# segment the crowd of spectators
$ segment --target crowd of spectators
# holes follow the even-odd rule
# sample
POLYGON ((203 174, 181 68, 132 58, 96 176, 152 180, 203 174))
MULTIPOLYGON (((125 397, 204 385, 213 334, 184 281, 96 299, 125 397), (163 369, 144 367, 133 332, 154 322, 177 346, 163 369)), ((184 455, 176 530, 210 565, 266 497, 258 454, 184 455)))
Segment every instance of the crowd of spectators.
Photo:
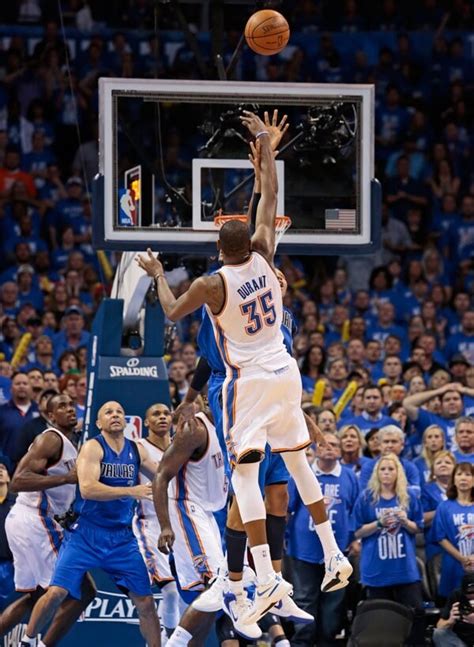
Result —
MULTIPOLYGON (((376 64, 369 64, 363 49, 350 59, 329 33, 320 34, 318 53, 310 54, 297 44, 280 56, 259 59, 245 49, 236 77, 257 80, 376 83, 376 168, 383 187, 382 247, 375 255, 321 260, 279 256, 278 262, 289 283, 285 304, 295 315, 294 354, 301 368, 304 407, 326 433, 328 444, 307 456, 321 480, 339 543, 360 563, 360 579, 369 597, 391 597, 419 609, 429 599, 439 604, 461 585, 464 574, 474 571, 474 271, 473 61, 462 35, 444 30, 468 30, 474 26, 471 2, 426 0, 401 3, 385 0, 372 12, 372 2, 295 2, 286 12, 294 33, 333 30, 352 33, 369 29, 395 32, 394 48, 380 47, 376 64), (401 29, 432 31, 431 48, 421 56, 414 47, 415 33, 401 29), (354 395, 344 409, 338 402, 350 384, 354 395)), ((110 3, 110 24, 123 28, 108 40, 92 32, 87 48, 73 56, 64 42, 51 3, 33 0, 1 6, 2 19, 34 24, 47 19, 43 36, 29 52, 24 36, 12 36, 0 53, 0 455, 0 524, 10 503, 8 477, 32 440, 47 426, 45 402, 52 393, 63 390, 76 400, 80 421, 85 409, 88 329, 97 306, 108 288, 91 242, 90 182, 97 169, 97 81, 100 76, 200 78, 186 43, 166 55, 160 34, 143 32, 144 49, 133 48, 137 38, 125 30, 153 28, 155 3, 140 0, 110 3)), ((304 507, 290 484, 290 516, 287 553, 298 603, 326 621, 296 631, 293 645, 308 645, 308 636, 330 644, 343 624, 344 595, 319 594, 320 551, 304 507)), ((198 315, 179 323, 167 352, 172 402, 177 405, 188 387, 200 351, 197 347, 198 315)), ((104 3, 62 2, 67 24, 74 24, 78 12, 89 6, 92 21, 101 22, 104 3)), ((464 622, 448 609, 440 622, 439 641, 464 622)), ((231 12, 226 54, 229 60, 239 22, 231 12)), ((173 290, 179 295, 194 277, 184 268, 173 290)), ((176 27, 164 5, 158 5, 163 29, 176 27)), ((12 559, 5 542, 0 540, 0 568, 12 559)))

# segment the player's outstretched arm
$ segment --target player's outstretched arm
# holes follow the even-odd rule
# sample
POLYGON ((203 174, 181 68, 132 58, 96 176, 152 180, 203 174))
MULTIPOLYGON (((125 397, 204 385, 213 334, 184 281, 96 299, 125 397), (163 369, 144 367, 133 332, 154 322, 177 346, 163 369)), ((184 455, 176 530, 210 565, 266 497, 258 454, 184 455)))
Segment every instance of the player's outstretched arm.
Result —
POLYGON ((115 487, 100 483, 100 464, 103 457, 103 449, 96 440, 92 439, 85 443, 79 455, 77 462, 77 473, 80 492, 83 499, 87 499, 99 501, 107 501, 127 497, 140 499, 151 497, 151 484, 126 487, 115 487))
POLYGON ((259 252, 271 263, 273 263, 275 234, 274 227, 276 212, 278 186, 274 156, 271 146, 270 135, 263 121, 253 113, 246 111, 241 119, 243 124, 247 126, 250 132, 258 141, 260 156, 261 190, 261 196, 257 208, 255 233, 252 237, 252 248, 259 252))
POLYGON ((11 486, 12 492, 40 491, 67 484, 73 484, 77 483, 77 475, 75 467, 67 473, 62 475, 46 475, 45 471, 48 465, 53 463, 61 457, 62 445, 62 441, 56 432, 46 432, 37 437, 27 452, 18 465, 12 480, 11 486))
POLYGON ((179 471, 188 461, 196 451, 207 443, 207 435, 203 427, 194 419, 187 421, 180 419, 172 443, 164 453, 152 485, 154 506, 161 529, 161 533, 158 542, 159 550, 165 554, 169 554, 175 538, 170 521, 168 503, 168 486, 170 481, 177 476, 179 471))
POLYGON ((220 278, 214 275, 198 278, 191 284, 190 288, 177 299, 173 294, 167 282, 162 263, 153 254, 152 250, 148 247, 146 255, 139 254, 136 259, 139 266, 156 282, 159 299, 167 318, 174 322, 193 312, 206 303, 210 306, 213 311, 218 312, 222 305, 222 283, 220 278))

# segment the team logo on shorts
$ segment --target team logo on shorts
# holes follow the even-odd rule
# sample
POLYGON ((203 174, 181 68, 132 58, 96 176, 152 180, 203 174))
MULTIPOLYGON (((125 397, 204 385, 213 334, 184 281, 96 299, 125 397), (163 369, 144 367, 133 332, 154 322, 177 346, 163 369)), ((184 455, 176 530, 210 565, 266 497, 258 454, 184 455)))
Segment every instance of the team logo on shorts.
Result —
POLYGON ((201 574, 209 572, 209 567, 207 559, 209 558, 204 554, 200 554, 193 557, 193 565, 196 571, 201 574))

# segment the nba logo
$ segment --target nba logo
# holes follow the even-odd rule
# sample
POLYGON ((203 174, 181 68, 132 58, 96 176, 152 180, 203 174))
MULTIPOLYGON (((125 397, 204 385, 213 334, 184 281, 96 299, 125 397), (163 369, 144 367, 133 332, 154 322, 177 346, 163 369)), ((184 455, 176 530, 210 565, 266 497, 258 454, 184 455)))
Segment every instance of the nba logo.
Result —
POLYGON ((135 416, 125 415, 126 425, 124 431, 124 436, 131 440, 137 440, 142 438, 142 420, 140 416, 135 416))
POLYGON ((135 198, 133 190, 127 189, 121 189, 119 192, 119 224, 123 226, 135 226, 137 223, 135 198))

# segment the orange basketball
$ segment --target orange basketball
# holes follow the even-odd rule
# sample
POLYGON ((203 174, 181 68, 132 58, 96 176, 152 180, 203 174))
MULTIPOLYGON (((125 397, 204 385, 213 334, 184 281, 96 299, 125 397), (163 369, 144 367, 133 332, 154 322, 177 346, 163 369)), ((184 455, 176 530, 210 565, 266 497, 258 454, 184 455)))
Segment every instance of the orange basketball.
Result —
POLYGON ((284 49, 288 42, 290 34, 289 25, 284 16, 275 10, 263 9, 253 14, 247 22, 245 29, 245 36, 248 46, 255 52, 262 55, 274 55, 284 49))

